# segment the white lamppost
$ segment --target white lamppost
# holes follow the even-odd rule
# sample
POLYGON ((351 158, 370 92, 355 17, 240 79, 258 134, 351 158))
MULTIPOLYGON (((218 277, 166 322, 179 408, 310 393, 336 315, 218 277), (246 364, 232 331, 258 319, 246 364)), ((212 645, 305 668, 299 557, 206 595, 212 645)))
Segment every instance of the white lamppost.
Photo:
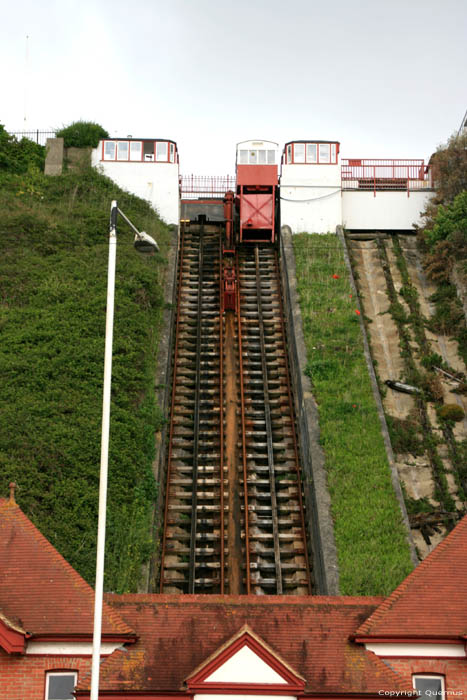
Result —
POLYGON ((146 232, 139 232, 118 207, 116 201, 112 201, 110 220, 108 271, 106 325, 103 394, 100 475, 96 570, 94 620, 91 683, 91 691, 90 700, 98 700, 99 686, 99 673, 102 621, 104 565, 107 490, 111 389, 114 301, 116 254, 116 226, 119 213, 135 232, 134 244, 136 249, 143 253, 149 253, 159 250, 157 243, 146 232))

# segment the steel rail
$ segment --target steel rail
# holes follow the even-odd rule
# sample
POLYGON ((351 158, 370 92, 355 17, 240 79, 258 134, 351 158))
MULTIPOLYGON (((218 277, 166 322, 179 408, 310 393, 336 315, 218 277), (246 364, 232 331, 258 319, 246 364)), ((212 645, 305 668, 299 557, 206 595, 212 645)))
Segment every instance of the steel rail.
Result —
POLYGON ((225 567, 224 512, 224 412, 223 383, 224 379, 223 374, 224 353, 223 344, 223 313, 224 309, 223 278, 223 267, 222 246, 223 248, 222 234, 219 238, 219 432, 220 446, 219 461, 220 505, 220 593, 225 594, 225 567))
POLYGON ((195 391, 193 427, 193 448, 192 495, 190 549, 188 593, 195 593, 196 577, 196 546, 197 524, 198 486, 198 473, 199 461, 198 456, 199 434, 200 410, 200 372, 201 338, 202 298, 203 290, 203 243, 204 225, 200 226, 198 261, 198 268, 199 270, 198 279, 197 319, 196 342, 195 377, 195 391))
POLYGON ((164 525, 161 549, 160 572, 160 584, 159 589, 162 594, 164 585, 164 565, 167 535, 168 514, 169 500, 169 490, 171 473, 174 424, 174 411, 176 395, 177 375, 177 366, 179 335, 181 296, 181 292, 183 272, 183 265, 186 225, 182 223, 181 228, 179 258, 179 267, 176 316, 174 357, 173 364, 172 387, 170 418, 168 446, 167 468, 165 482, 165 490, 164 525))
POLYGON ((250 554, 249 527, 248 486, 248 474, 247 461, 246 438, 245 401, 243 360, 242 345, 241 302, 240 291, 240 276, 239 255, 237 249, 236 254, 237 301, 236 307, 237 323, 238 349, 239 381, 240 387, 241 422, 242 440, 242 457, 244 496, 244 530, 245 552, 245 561, 246 571, 245 575, 246 593, 250 595, 251 589, 250 554))
MULTIPOLYGON (((289 410, 291 419, 291 426, 295 459, 295 465, 297 481, 298 496, 301 520, 301 527, 304 549, 305 564, 307 573, 307 581, 308 593, 312 594, 312 588, 310 572, 305 520, 305 511, 303 502, 301 472, 298 445, 295 422, 295 414, 290 381, 290 372, 288 356, 288 348, 286 336, 284 318, 285 318, 282 294, 279 294, 280 318, 280 325, 283 344, 286 376, 287 390, 289 410)), ((278 256, 277 251, 275 251, 274 259, 277 278, 280 280, 278 256)))
POLYGON ((273 440, 271 414, 268 380, 268 372, 266 358, 266 350, 262 301, 262 292, 261 277, 258 246, 255 246, 256 286, 259 331, 260 339, 264 402, 265 423, 267 444, 267 456, 269 472, 272 522, 277 593, 282 595, 283 589, 279 535, 277 502, 275 480, 273 440))

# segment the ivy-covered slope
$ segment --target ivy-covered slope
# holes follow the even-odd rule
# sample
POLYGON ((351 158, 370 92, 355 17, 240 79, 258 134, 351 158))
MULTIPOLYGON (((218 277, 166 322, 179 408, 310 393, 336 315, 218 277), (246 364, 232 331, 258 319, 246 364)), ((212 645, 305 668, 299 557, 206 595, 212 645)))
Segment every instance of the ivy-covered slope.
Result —
POLYGON ((58 550, 92 584, 94 578, 97 519, 108 248, 108 225, 111 199, 118 199, 119 206, 138 228, 145 230, 158 241, 162 253, 146 258, 133 249, 131 232, 123 221, 119 220, 113 365, 105 589, 117 591, 135 591, 142 563, 148 559, 153 543, 150 534, 151 508, 157 488, 151 470, 155 432, 163 419, 155 406, 154 385, 156 351, 163 299, 161 282, 165 271, 168 230, 147 203, 120 190, 113 182, 91 169, 45 178, 34 165, 20 175, 7 165, 0 163, 0 232, 2 248, 0 267, 0 322, 1 326, 0 367, 2 390, 0 394, 0 492, 6 497, 9 480, 18 483, 17 499, 21 507, 58 550))

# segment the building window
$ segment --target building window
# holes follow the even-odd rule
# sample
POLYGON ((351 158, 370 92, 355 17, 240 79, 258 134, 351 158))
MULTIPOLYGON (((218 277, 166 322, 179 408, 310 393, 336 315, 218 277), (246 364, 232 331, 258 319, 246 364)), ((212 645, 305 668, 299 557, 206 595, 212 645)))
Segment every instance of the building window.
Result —
POLYGON ((317 163, 317 144, 309 143, 308 143, 306 147, 306 162, 309 163, 317 163))
POLYGON ((156 142, 156 161, 161 162, 167 162, 168 160, 168 143, 166 142, 156 142))
POLYGON ((117 144, 117 160, 120 161, 127 161, 129 157, 129 143, 126 141, 118 141, 117 144))
POLYGON ((175 147, 173 143, 170 143, 170 162, 173 163, 174 161, 175 151, 175 147))
POLYGON ((298 143, 294 144, 294 163, 305 163, 305 144, 301 143, 298 143))
POLYGON ((417 675, 413 677, 413 686, 418 692, 418 696, 423 700, 428 700, 434 698, 440 698, 444 696, 444 679, 442 676, 426 675, 417 675))
POLYGON ((104 144, 104 152, 103 156, 104 160, 115 160, 115 153, 116 145, 114 141, 105 141, 104 144))
POLYGON ((319 144, 319 162, 322 163, 329 163, 330 161, 330 144, 319 144))
POLYGON ((46 685, 45 700, 74 700, 73 691, 77 682, 77 672, 66 671, 62 672, 55 672, 47 673, 46 678, 46 685))
POLYGON ((131 142, 130 143, 130 161, 141 161, 142 159, 142 142, 138 141, 133 141, 131 142))
POLYGON ((268 159, 267 157, 268 163, 269 164, 274 165, 275 163, 275 151, 273 150, 269 150, 267 151, 268 159))

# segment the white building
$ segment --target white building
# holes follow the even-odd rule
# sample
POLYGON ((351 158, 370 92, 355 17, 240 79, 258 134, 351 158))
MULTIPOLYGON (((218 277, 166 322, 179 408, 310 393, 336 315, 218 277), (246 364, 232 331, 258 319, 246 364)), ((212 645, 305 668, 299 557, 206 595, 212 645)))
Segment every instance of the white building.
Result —
POLYGON ((431 171, 422 160, 396 159, 353 159, 339 160, 339 142, 298 140, 286 144, 283 152, 281 175, 281 222, 290 226, 294 234, 303 231, 322 233, 336 230, 336 225, 342 225, 349 230, 411 230, 414 224, 420 224, 421 214, 432 195, 431 171))
POLYGON ((178 224, 180 203, 179 190, 179 162, 177 146, 174 141, 162 139, 135 139, 127 136, 127 138, 103 139, 92 153, 92 165, 101 169, 103 173, 112 179, 122 188, 148 201, 154 208, 165 222, 169 224, 178 224))

